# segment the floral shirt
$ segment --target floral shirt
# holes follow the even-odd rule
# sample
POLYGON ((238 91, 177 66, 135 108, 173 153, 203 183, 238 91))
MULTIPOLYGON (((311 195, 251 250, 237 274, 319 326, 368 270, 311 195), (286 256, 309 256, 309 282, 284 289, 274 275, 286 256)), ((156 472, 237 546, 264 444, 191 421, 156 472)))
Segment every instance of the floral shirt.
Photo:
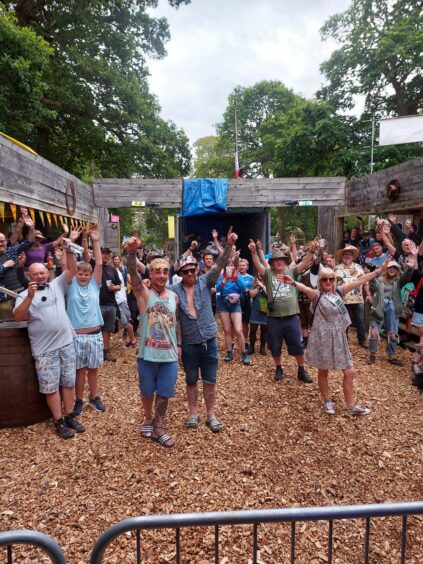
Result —
MULTIPOLYGON (((355 281, 360 277, 364 275, 364 272, 362 267, 356 263, 353 263, 349 266, 347 266, 343 263, 341 263, 336 266, 335 271, 335 275, 337 279, 337 286, 355 281)), ((364 303, 362 289, 360 286, 351 291, 344 295, 344 304, 360 304, 364 303)))

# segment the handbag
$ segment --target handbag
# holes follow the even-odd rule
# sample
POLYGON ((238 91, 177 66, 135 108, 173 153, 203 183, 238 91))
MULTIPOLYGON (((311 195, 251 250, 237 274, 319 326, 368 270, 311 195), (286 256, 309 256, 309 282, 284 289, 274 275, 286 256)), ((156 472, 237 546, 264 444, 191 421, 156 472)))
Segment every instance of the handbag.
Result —
POLYGON ((263 294, 259 296, 259 312, 263 314, 267 314, 268 312, 268 304, 266 295, 263 294))

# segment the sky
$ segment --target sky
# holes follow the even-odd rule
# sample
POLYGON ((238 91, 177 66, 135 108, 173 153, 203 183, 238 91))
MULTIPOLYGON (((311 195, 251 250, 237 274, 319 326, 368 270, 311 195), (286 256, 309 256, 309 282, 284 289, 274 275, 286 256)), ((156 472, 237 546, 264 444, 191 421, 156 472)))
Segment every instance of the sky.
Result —
POLYGON ((198 138, 215 134, 214 125, 221 121, 227 104, 228 96, 236 86, 247 87, 263 80, 278 80, 296 92, 310 99, 324 81, 319 69, 320 64, 330 56, 336 45, 332 40, 321 42, 319 30, 329 16, 345 11, 351 0, 192 0, 191 5, 183 5, 178 9, 171 8, 166 0, 160 0, 158 8, 152 12, 156 17, 165 16, 169 21, 171 40, 166 44, 168 55, 163 60, 149 60, 151 92, 156 95, 162 110, 161 114, 164 119, 172 121, 186 132, 192 144, 198 138))

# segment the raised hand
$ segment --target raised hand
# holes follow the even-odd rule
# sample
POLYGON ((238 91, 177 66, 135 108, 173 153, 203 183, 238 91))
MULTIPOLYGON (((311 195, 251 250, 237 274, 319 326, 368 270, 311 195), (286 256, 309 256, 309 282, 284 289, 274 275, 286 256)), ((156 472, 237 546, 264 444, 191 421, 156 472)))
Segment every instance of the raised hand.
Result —
POLYGON ((25 252, 22 251, 18 256, 17 259, 17 267, 19 268, 23 268, 25 264, 26 260, 26 256, 25 252))
POLYGON ((257 250, 257 248, 256 243, 252 240, 254 239, 250 239, 249 241, 248 248, 252 254, 256 254, 257 250))
POLYGON ((317 252, 320 248, 319 240, 313 240, 311 243, 310 248, 313 253, 317 252))
POLYGON ((129 238, 127 244, 127 248, 129 252, 136 252, 141 244, 141 242, 138 238, 133 236, 129 238))
POLYGON ((390 213, 388 216, 388 220, 393 224, 395 224, 397 221, 397 217, 395 213, 390 213))
POLYGON ((218 231, 216 229, 212 229, 211 234, 212 234, 212 238, 215 239, 219 238, 218 237, 218 231))
POLYGON ((93 225, 90 229, 90 236, 93 242, 99 242, 100 240, 100 232, 97 225, 93 225))
POLYGON ((233 227, 231 225, 230 227, 227 234, 227 242, 233 245, 234 244, 235 244, 238 238, 238 235, 232 231, 233 227))
POLYGON ((296 237, 297 236, 293 233, 292 232, 289 236, 290 243, 291 245, 295 245, 297 240, 296 237))
POLYGON ((417 254, 415 255, 408 255, 405 261, 406 264, 409 269, 417 269, 417 254))
POLYGON ((82 232, 82 227, 78 227, 74 230, 72 230, 69 236, 70 240, 73 242, 75 242, 80 236, 82 232))
POLYGON ((262 250, 262 244, 260 239, 257 239, 256 242, 256 248, 262 250))

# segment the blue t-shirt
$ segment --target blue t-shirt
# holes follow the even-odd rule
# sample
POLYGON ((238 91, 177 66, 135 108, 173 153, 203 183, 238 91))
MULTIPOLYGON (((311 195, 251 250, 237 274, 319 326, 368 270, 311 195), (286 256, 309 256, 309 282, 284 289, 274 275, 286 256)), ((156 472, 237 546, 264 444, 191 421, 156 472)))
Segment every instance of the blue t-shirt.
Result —
POLYGON ((72 325, 74 329, 85 329, 103 325, 103 319, 99 303, 99 295, 101 285, 97 283, 92 276, 89 282, 86 286, 80 285, 74 277, 67 290, 66 296, 67 300, 67 313, 72 325))
POLYGON ((240 274, 239 272, 238 277, 242 279, 244 286, 245 291, 251 289, 254 285, 254 277, 251 275, 247 273, 245 274, 240 274))
POLYGON ((241 295, 245 291, 245 287, 243 279, 239 277, 237 280, 228 280, 223 286, 221 283, 223 279, 223 275, 220 275, 216 285, 217 294, 219 294, 222 296, 227 296, 232 293, 236 293, 241 295))

